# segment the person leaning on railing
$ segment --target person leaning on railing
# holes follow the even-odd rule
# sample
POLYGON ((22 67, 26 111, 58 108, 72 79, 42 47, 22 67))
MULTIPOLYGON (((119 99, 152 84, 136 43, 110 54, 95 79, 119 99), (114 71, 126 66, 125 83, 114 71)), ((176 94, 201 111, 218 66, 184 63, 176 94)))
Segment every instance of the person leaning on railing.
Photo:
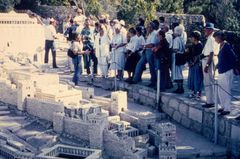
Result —
POLYGON ((233 70, 236 64, 236 57, 232 47, 231 46, 225 39, 224 32, 220 31, 219 31, 215 33, 214 32, 213 36, 218 44, 220 44, 220 48, 218 56, 218 62, 217 67, 219 75, 218 76, 218 96, 220 103, 221 108, 217 111, 222 115, 226 115, 230 114, 231 108, 231 89, 233 78, 233 70))

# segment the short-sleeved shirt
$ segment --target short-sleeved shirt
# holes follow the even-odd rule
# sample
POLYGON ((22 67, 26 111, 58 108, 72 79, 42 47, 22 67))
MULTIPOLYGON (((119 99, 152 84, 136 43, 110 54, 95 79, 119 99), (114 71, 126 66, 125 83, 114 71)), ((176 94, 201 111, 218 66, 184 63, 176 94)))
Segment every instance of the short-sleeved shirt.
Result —
POLYGON ((173 50, 177 50, 178 53, 184 53, 185 48, 184 39, 183 41, 182 37, 178 37, 180 36, 176 37, 173 41, 173 50))
POLYGON ((144 45, 152 44, 156 45, 159 41, 157 35, 157 31, 152 31, 154 32, 151 32, 148 36, 146 40, 146 44, 144 45))
POLYGON ((57 32, 56 34, 56 30, 54 26, 52 25, 48 25, 47 27, 46 25, 45 32, 45 39, 48 40, 53 41, 55 36, 56 36, 57 32))
POLYGON ((74 40, 71 44, 71 47, 70 48, 74 53, 79 52, 82 50, 82 46, 79 42, 75 41, 74 40))
POLYGON ((205 45, 202 53, 206 56, 210 55, 211 51, 212 52, 216 55, 218 54, 219 46, 215 41, 214 36, 213 38, 213 34, 209 36, 205 45))
POLYGON ((132 37, 131 36, 130 42, 127 44, 126 49, 132 51, 130 52, 135 52, 140 49, 141 45, 140 41, 138 40, 140 40, 138 36, 136 35, 132 37))
POLYGON ((142 35, 138 37, 138 42, 141 47, 143 46, 141 45, 145 45, 146 41, 143 35, 142 35))

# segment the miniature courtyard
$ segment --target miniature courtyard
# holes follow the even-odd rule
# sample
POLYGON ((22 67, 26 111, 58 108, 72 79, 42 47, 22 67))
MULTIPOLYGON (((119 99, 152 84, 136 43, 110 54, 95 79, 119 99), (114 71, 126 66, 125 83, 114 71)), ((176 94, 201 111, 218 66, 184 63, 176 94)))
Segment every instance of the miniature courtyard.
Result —
MULTIPOLYGON (((239 154, 240 144, 240 123, 234 119, 239 115, 240 104, 234 100, 234 113, 228 116, 219 118, 218 144, 213 144, 214 128, 214 109, 204 110, 200 105, 202 101, 190 100, 185 95, 177 96, 169 92, 161 93, 161 105, 156 105, 156 90, 146 87, 146 79, 140 85, 130 85, 122 81, 117 81, 117 90, 114 90, 114 78, 104 79, 100 77, 91 78, 93 76, 82 75, 80 79, 80 84, 76 87, 71 81, 72 76, 66 68, 66 60, 67 62, 66 50, 68 46, 64 40, 60 38, 57 42, 58 45, 57 56, 58 69, 53 69, 48 65, 44 65, 26 57, 29 55, 19 54, 14 54, 15 50, 1 50, 0 59, 0 158, 7 159, 15 158, 28 159, 61 159, 66 158, 83 159, 177 159, 175 158, 190 159, 198 158, 205 159, 223 159, 227 158, 229 154, 239 154)), ((239 79, 235 79, 234 95, 239 96, 239 79)), ((42 56, 39 50, 36 59, 41 60, 42 56)), ((147 71, 143 78, 148 78, 149 74, 147 71)))

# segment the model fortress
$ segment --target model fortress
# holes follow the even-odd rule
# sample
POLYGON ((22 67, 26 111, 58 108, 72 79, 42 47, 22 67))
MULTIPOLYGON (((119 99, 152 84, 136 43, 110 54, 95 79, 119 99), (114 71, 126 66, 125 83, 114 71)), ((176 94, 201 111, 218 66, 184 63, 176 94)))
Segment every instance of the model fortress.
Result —
MULTIPOLYGON (((25 115, 34 117, 34 119, 43 120, 49 123, 52 128, 53 132, 43 133, 51 136, 51 140, 47 139, 46 144, 37 149, 31 148, 27 148, 28 143, 32 139, 18 140, 8 135, 8 129, 4 129, 0 134, 0 155, 8 158, 35 159, 56 158, 60 157, 71 158, 68 156, 75 156, 75 158, 89 158, 93 159, 97 158, 142 159, 149 156, 154 158, 167 159, 176 159, 176 127, 170 123, 160 123, 156 122, 156 117, 150 114, 140 114, 128 113, 127 102, 127 93, 120 91, 111 93, 111 100, 105 102, 105 106, 98 103, 98 99, 93 96, 92 90, 86 89, 76 89, 71 86, 60 84, 58 75, 39 72, 39 70, 20 67, 16 63, 6 64, 13 62, 6 59, 0 68, 0 86, 1 90, 0 97, 0 101, 16 106, 15 110, 25 115), (85 147, 75 147, 68 144, 58 144, 62 136, 67 136, 85 143, 85 147), (83 94, 91 94, 87 99, 83 98, 83 94), (16 65, 15 69, 11 69, 12 64, 16 65)), ((22 126, 15 128, 10 132, 18 134, 22 126)))

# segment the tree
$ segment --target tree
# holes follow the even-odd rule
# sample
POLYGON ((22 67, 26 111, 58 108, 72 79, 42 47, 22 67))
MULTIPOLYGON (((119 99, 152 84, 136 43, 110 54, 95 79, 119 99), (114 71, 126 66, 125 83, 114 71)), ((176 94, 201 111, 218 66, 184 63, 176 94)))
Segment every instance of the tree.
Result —
POLYGON ((96 16, 100 15, 103 10, 103 7, 101 3, 97 0, 86 0, 85 2, 86 6, 86 10, 85 10, 87 15, 92 15, 96 16))
POLYGON ((147 21, 153 20, 155 17, 157 9, 159 2, 158 0, 122 0, 121 4, 118 7, 118 11, 117 15, 118 19, 122 19, 126 21, 126 22, 130 24, 134 24, 137 20, 138 17, 145 17, 147 21))
POLYGON ((160 0, 158 8, 158 11, 168 13, 183 13, 183 8, 184 0, 160 0))
POLYGON ((41 4, 48 5, 58 6, 63 5, 70 5, 70 1, 68 0, 39 0, 41 4))
POLYGON ((212 0, 185 0, 184 7, 186 13, 193 14, 202 14, 206 17, 207 21, 209 21, 215 23, 217 27, 221 29, 232 30, 240 30, 240 24, 239 22, 240 18, 240 14, 239 5, 240 1, 238 0, 224 0, 220 1, 212 0))
POLYGON ((13 10, 14 6, 20 2, 20 0, 0 0, 0 12, 8 12, 12 10, 13 10))

